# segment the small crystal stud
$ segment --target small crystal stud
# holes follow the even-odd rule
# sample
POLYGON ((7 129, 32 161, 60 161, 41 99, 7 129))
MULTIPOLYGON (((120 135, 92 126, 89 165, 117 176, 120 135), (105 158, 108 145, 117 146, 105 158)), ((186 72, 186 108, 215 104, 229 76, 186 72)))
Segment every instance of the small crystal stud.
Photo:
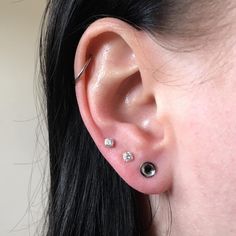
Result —
POLYGON ((114 140, 111 138, 106 138, 104 141, 104 145, 109 148, 115 147, 114 146, 114 140))
POLYGON ((134 158, 133 154, 130 152, 126 152, 124 153, 123 154, 123 158, 125 162, 129 162, 133 160, 134 158))

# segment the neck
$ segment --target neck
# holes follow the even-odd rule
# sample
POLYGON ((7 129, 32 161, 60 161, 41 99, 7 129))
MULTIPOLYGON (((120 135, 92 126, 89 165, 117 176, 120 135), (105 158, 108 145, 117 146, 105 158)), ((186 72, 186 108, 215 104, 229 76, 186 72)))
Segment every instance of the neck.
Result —
MULTIPOLYGON (((168 194, 160 196, 156 195, 150 196, 151 204, 154 217, 153 224, 149 235, 154 236, 167 236, 171 235, 176 236, 197 236, 201 235, 216 236, 220 236, 224 235, 231 236, 236 236, 236 224, 233 223, 236 221, 236 207, 232 208, 233 203, 226 201, 222 201, 222 199, 217 200, 217 196, 206 195, 200 192, 195 192, 187 189, 184 191, 183 189, 178 193, 174 191, 168 194)), ((234 200, 234 206, 236 206, 236 200, 234 200)))

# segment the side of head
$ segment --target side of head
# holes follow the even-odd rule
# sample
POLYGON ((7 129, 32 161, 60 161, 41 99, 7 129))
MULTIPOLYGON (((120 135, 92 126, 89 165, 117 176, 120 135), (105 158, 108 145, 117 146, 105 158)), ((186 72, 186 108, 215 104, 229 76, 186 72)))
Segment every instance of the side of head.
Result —
MULTIPOLYGON (((142 1, 110 1, 98 6, 95 1, 53 1, 49 2, 48 28, 42 43, 43 52, 42 69, 47 100, 47 110, 49 134, 51 185, 49 215, 49 236, 57 232, 84 235, 133 235, 143 234, 143 227, 139 227, 141 211, 138 201, 141 194, 160 194, 171 191, 171 200, 180 206, 194 196, 203 204, 203 194, 211 193, 207 199, 213 201, 218 188, 215 184, 216 180, 222 187, 227 176, 231 176, 225 192, 236 178, 232 165, 234 149, 229 149, 236 138, 232 128, 236 126, 234 108, 235 64, 235 47, 233 24, 234 11, 230 0, 223 3, 219 1, 142 1), (140 172, 140 166, 146 162, 152 162, 156 167, 158 172, 151 178, 145 178, 140 172), (91 55, 92 59, 81 80, 74 84, 74 78, 91 55), (104 146, 104 140, 108 136, 115 140, 115 148, 109 149, 104 146), (133 161, 125 162, 121 155, 128 151, 133 154, 133 161), (222 166, 222 156, 228 157, 222 166)), ((174 210, 180 210, 176 204, 174 210)))

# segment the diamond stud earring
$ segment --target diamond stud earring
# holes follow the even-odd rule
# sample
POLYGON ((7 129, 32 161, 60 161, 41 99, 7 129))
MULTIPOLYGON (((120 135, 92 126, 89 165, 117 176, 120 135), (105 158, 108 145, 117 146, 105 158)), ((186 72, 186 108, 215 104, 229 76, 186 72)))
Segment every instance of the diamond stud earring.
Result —
POLYGON ((105 137, 104 142, 105 147, 109 148, 113 148, 115 144, 115 143, 114 139, 110 138, 106 138, 105 137))
POLYGON ((134 155, 130 152, 126 152, 124 153, 123 154, 123 159, 125 162, 129 162, 133 160, 134 159, 134 155))
POLYGON ((143 176, 147 178, 153 177, 156 173, 156 168, 154 164, 150 162, 146 162, 142 164, 140 168, 140 171, 143 176))

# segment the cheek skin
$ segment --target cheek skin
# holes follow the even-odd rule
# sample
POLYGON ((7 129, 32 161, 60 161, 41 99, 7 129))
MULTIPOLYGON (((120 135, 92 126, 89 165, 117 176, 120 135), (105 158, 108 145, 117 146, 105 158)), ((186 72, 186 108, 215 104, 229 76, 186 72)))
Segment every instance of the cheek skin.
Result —
POLYGON ((181 97, 179 93, 173 94, 170 100, 170 108, 172 116, 172 122, 175 129, 175 133, 178 151, 176 154, 174 178, 176 189, 181 189, 179 193, 186 191, 185 199, 183 201, 187 202, 191 199, 195 199, 196 209, 198 204, 211 214, 216 214, 220 216, 223 212, 229 214, 235 214, 236 210, 236 129, 236 77, 224 77, 225 82, 219 84, 214 80, 192 87, 189 91, 181 92, 181 97), (213 213, 209 203, 213 204, 214 213, 213 213))
POLYGON ((172 160, 173 177, 169 197, 173 219, 173 232, 179 232, 175 235, 236 235, 231 233, 236 231, 236 225, 231 223, 236 221, 236 105, 236 44, 234 35, 230 48, 226 46, 226 41, 222 40, 221 48, 212 44, 210 49, 187 53, 166 53, 160 67, 160 52, 152 54, 153 66, 153 75, 158 82, 154 85, 157 114, 171 125, 174 139, 173 145, 168 146, 172 160), (156 69, 155 62, 159 65, 156 69))
MULTIPOLYGON (((213 219, 225 222, 227 215, 235 216, 236 208, 236 97, 236 53, 226 60, 233 62, 224 67, 215 68, 207 63, 211 60, 205 56, 200 57, 190 56, 182 63, 183 57, 171 60, 167 59, 166 67, 161 67, 161 74, 158 69, 154 77, 164 80, 156 83, 155 92, 156 90, 157 111, 165 117, 167 117, 173 128, 173 133, 175 140, 175 147, 170 147, 173 152, 173 174, 172 205, 173 213, 182 215, 183 221, 188 216, 189 212, 193 211, 192 222, 197 222, 203 218, 213 219), (204 75, 206 82, 200 84, 198 78, 204 75), (167 85, 161 82, 168 81, 167 85), (174 85, 168 82, 173 81, 174 85)), ((213 223, 205 221, 206 229, 210 224, 214 229, 213 223)), ((225 228, 223 224, 221 229, 225 228)))
MULTIPOLYGON (((198 94, 198 99, 186 101, 186 106, 178 111, 176 112, 180 112, 176 118, 176 136, 179 137, 178 142, 182 150, 181 161, 186 161, 190 168, 198 174, 199 181, 201 180, 199 177, 203 176, 211 178, 214 182, 218 179, 222 181, 222 174, 228 175, 230 170, 235 162, 234 154, 236 153, 236 147, 235 143, 236 139, 236 122, 235 105, 231 103, 232 95, 228 99, 225 97, 216 96, 220 94, 212 92, 198 94)), ((236 176, 233 171, 231 177, 236 176)), ((206 181, 204 178, 203 183, 206 181)))

